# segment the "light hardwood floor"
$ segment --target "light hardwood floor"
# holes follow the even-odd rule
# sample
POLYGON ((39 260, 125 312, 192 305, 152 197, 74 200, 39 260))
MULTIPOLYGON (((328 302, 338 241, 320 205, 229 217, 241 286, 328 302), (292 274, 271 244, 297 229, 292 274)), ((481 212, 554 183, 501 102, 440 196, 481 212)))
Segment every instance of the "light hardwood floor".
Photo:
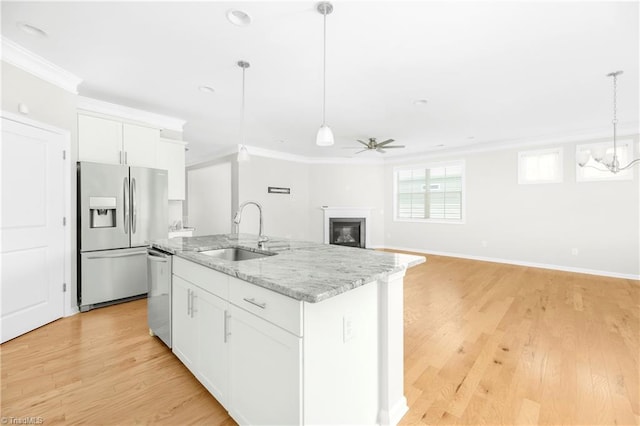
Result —
MULTIPOLYGON (((639 421, 640 283, 633 281, 434 256, 430 256, 427 263, 411 269, 405 279, 405 391, 410 408, 401 425, 432 424, 581 424, 637 425, 639 421)), ((186 424, 233 425, 233 420, 159 340, 149 337, 146 322, 146 301, 140 300, 62 319, 1 345, 1 415, 7 418, 41 417, 45 424, 186 424)))

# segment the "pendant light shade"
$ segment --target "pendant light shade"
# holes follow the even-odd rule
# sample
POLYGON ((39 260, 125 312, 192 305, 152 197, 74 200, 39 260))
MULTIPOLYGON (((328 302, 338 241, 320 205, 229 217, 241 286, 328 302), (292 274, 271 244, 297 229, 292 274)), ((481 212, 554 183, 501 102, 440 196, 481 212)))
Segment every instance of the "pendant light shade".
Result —
POLYGON ((247 146, 241 145, 238 151, 237 157, 237 161, 240 162, 246 162, 250 161, 250 158, 249 153, 246 147, 247 146))
POLYGON ((334 138, 332 130, 325 123, 319 128, 316 139, 316 144, 319 146, 330 146, 334 144, 334 138))
POLYGON ((334 144, 334 138, 333 133, 326 123, 326 16, 333 11, 333 7, 331 3, 327 2, 322 2, 317 5, 317 11, 323 15, 323 26, 324 30, 323 35, 323 118, 322 125, 318 131, 316 139, 316 145, 321 146, 330 146, 334 144))

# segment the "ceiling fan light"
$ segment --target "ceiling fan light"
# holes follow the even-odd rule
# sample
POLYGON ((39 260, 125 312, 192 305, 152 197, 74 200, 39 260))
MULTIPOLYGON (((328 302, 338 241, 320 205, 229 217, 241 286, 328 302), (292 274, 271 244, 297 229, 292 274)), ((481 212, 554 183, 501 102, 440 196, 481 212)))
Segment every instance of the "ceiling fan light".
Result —
POLYGON ((316 141, 316 145, 321 146, 330 146, 334 144, 334 138, 332 130, 325 124, 323 124, 318 131, 316 141))

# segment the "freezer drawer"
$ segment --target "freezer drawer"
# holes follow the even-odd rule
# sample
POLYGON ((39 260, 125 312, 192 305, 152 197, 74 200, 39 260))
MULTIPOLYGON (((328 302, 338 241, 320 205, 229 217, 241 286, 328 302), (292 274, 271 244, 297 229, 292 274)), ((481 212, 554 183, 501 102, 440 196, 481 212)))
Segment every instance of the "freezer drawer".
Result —
POLYGON ((147 295, 148 317, 148 323, 151 333, 160 338, 168 347, 172 347, 171 336, 171 291, 172 269, 172 255, 157 250, 149 249, 147 257, 148 297, 147 295))
POLYGON ((104 303, 146 294, 147 290, 147 267, 146 262, 147 248, 134 248, 132 249, 123 249, 87 252, 80 255, 81 278, 80 282, 79 301, 80 310, 84 312, 104 303))

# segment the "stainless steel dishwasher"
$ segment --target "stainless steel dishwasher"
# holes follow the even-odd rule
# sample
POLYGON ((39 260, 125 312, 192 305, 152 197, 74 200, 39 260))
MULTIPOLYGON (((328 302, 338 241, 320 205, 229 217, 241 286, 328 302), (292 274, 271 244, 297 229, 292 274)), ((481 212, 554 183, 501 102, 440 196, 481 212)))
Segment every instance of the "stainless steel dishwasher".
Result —
POLYGON ((148 323, 150 335, 159 337, 170 349, 172 345, 171 326, 171 317, 172 313, 171 304, 172 254, 153 248, 149 248, 147 253, 148 285, 148 323))

